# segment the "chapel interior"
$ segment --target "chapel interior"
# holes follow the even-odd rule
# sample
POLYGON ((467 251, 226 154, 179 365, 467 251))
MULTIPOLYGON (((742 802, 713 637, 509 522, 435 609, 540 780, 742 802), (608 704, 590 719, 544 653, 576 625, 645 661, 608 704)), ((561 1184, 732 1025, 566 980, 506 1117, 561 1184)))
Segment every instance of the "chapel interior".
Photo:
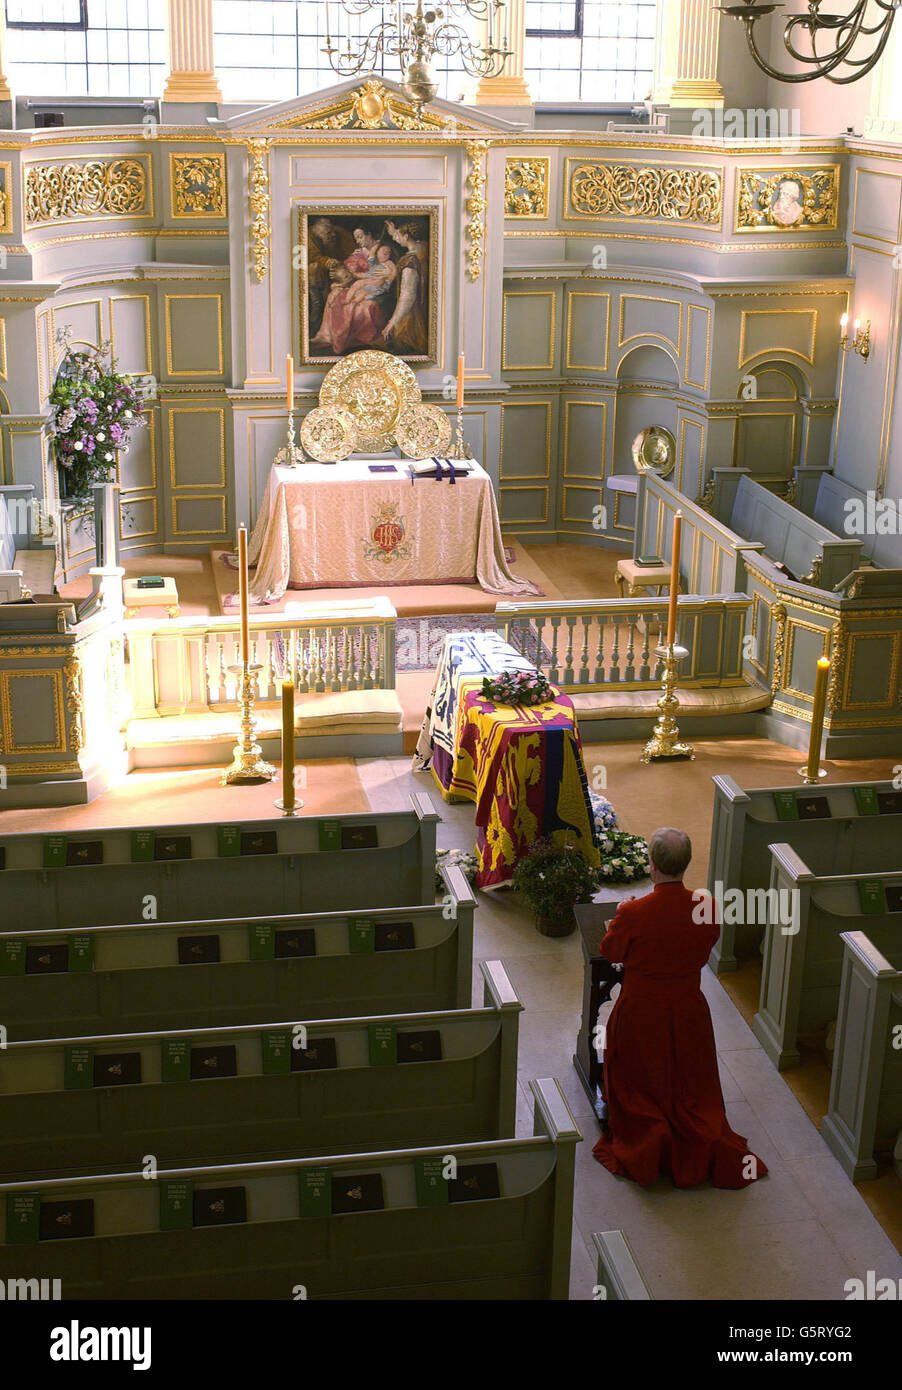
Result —
POLYGON ((0 1025, 0 1277, 61 1277, 63 1298, 266 1299, 844 1300, 852 1281, 902 1280, 902 21, 872 0, 875 25, 814 73, 784 36, 792 6, 743 17, 703 0, 450 0, 440 17, 422 3, 355 0, 8 0, 0 6, 0 1025), (603 1035, 618 986, 599 971, 598 945, 619 901, 650 890, 644 842, 661 825, 692 838, 687 884, 721 899, 722 931, 702 973, 727 1117, 768 1169, 741 1191, 616 1177, 592 1157, 604 1123, 603 1035), (540 849, 595 877, 560 919, 529 892, 524 867, 540 849), (501 673, 530 687, 521 706, 493 688, 501 673))

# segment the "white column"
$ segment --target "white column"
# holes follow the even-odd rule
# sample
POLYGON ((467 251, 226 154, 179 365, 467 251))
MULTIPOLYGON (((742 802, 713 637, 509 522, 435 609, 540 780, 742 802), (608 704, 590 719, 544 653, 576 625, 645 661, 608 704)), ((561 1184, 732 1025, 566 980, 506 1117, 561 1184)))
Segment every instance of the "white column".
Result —
POLYGON ((201 102, 221 102, 222 94, 214 74, 212 0, 169 0, 169 74, 163 94, 163 101, 184 103, 201 102))
POLYGON ((7 38, 6 19, 6 4, 0 4, 0 101, 12 101, 12 94, 5 71, 6 43, 7 38))
POLYGON ((723 90, 717 78, 720 14, 711 0, 668 0, 658 7, 657 64, 654 101, 674 107, 711 107, 723 105, 723 90))
MULTIPOLYGON (((498 77, 482 79, 478 87, 475 99, 477 104, 490 106, 505 105, 530 105, 532 99, 524 77, 525 37, 525 0, 506 0, 505 8, 501 12, 506 32, 501 38, 507 38, 507 46, 513 49, 512 55, 507 61, 503 72, 498 77)), ((484 28, 484 42, 489 39, 488 21, 484 28)))

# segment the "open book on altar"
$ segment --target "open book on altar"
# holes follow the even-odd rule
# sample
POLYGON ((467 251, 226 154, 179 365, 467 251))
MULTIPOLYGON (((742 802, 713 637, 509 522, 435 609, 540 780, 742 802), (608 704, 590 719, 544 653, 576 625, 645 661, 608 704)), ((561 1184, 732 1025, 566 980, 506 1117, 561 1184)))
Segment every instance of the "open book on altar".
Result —
POLYGON ((408 461, 408 465, 412 473, 417 476, 435 476, 440 470, 440 476, 445 478, 456 475, 466 474, 472 472, 475 466, 475 461, 471 459, 445 458, 431 457, 433 458, 413 459, 408 461))

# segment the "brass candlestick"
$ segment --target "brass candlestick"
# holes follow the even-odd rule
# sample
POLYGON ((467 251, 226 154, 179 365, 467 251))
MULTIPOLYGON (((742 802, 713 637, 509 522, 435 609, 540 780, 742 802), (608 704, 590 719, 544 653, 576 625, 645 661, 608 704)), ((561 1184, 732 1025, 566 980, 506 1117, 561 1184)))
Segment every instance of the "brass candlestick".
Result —
POLYGON ((240 694, 241 719, 238 740, 234 750, 232 765, 222 775, 222 785, 249 785, 271 781, 276 773, 275 767, 265 762, 256 735, 257 726, 253 711, 258 673, 263 669, 261 664, 245 663, 228 667, 229 671, 241 677, 240 694))
POLYGON ((293 467, 308 462, 307 457, 302 446, 296 443, 294 424, 294 413, 292 409, 288 413, 288 420, 287 443, 275 454, 274 465, 293 467))
POLYGON ((819 767, 821 745, 826 704, 828 679, 830 668, 830 658, 822 657, 817 660, 813 698, 812 719, 809 740, 808 757, 806 763, 797 770, 805 785, 816 785, 820 779, 827 776, 826 769, 819 767))
POLYGON ((657 647, 655 654, 664 660, 663 693, 657 703, 660 715, 652 736, 640 755, 640 761, 647 763, 654 759, 674 757, 694 758, 694 751, 690 745, 680 740, 675 716, 679 708, 679 700, 675 693, 676 679, 676 663, 688 655, 688 649, 670 644, 657 647))
POLYGON ((456 435, 454 445, 455 452, 449 456, 459 459, 471 459, 472 455, 469 448, 464 439, 463 432, 463 413, 462 408, 458 408, 457 415, 456 435))

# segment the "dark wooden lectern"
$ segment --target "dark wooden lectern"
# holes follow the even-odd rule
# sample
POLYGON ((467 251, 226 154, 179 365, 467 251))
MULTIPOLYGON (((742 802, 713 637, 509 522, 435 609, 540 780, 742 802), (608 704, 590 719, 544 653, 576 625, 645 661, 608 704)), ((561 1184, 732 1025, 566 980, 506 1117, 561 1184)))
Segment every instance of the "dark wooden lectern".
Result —
POLYGON ((582 1017, 573 1060, 575 1068, 600 1123, 604 1123, 606 1115, 602 1093, 602 1067, 598 1059, 594 1043, 594 1035, 599 1009, 609 998, 614 987, 622 978, 621 971, 599 955, 599 945, 606 932, 608 923, 620 904, 614 900, 575 905, 574 912, 582 943, 585 964, 582 1017))

